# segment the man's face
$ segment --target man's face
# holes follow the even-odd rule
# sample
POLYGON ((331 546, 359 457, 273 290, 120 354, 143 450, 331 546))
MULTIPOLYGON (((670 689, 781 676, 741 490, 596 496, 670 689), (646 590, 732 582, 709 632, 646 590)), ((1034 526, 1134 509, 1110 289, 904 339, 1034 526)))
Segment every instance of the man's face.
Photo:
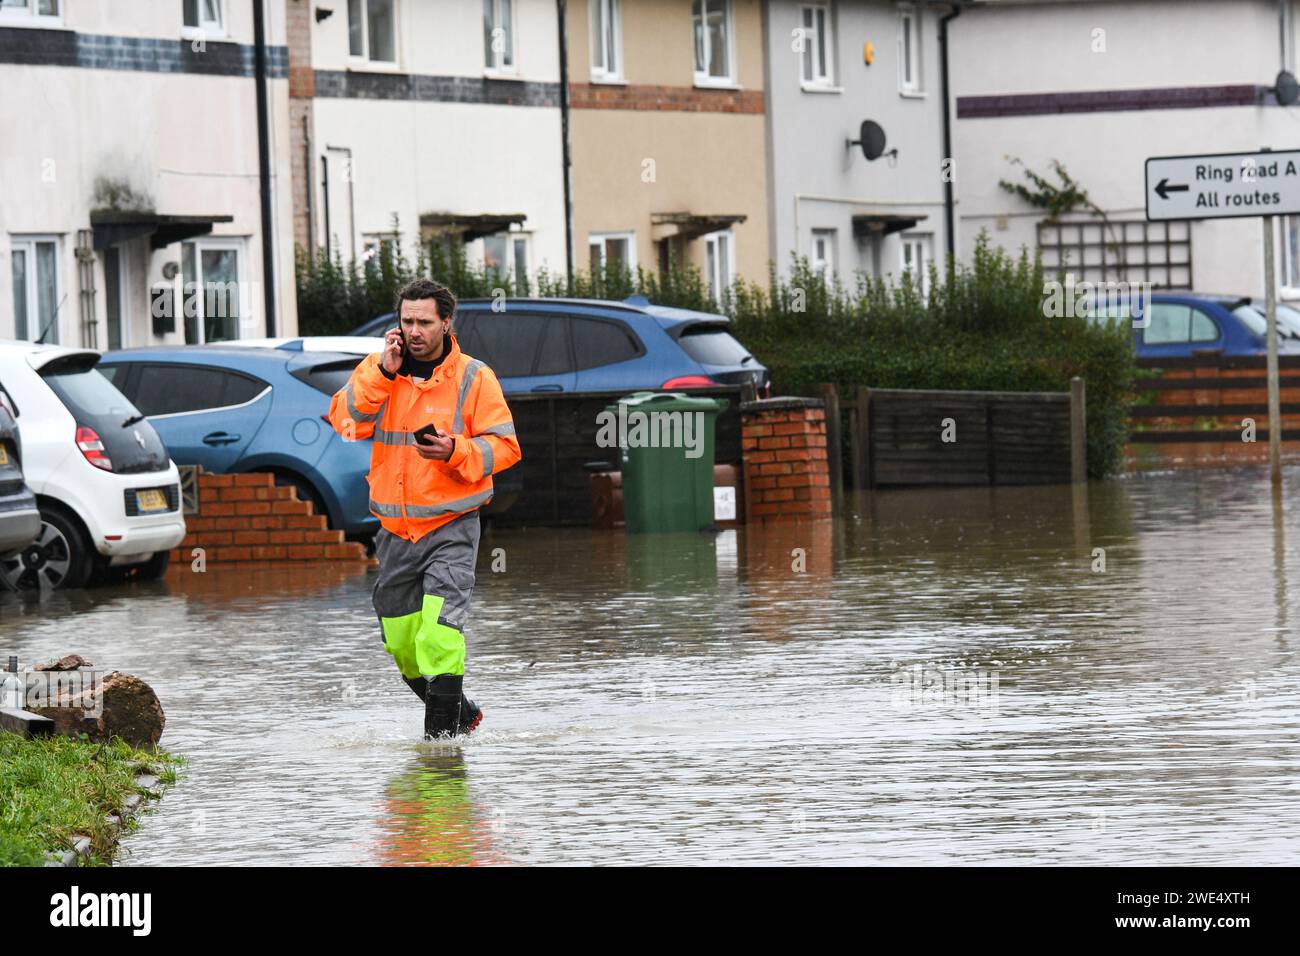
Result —
POLYGON ((401 326, 406 339, 408 351, 415 359, 425 360, 431 358, 441 345, 450 323, 439 317, 435 299, 404 300, 401 305, 401 326))

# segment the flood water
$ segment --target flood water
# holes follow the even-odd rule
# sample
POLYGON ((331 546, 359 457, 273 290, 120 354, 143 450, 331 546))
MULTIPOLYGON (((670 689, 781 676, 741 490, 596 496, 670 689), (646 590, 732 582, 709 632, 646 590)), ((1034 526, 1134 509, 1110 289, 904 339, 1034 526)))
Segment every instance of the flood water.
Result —
POLYGON ((483 534, 465 688, 486 710, 481 730, 457 745, 421 743, 422 707, 385 655, 370 602, 371 568, 172 569, 165 582, 26 600, 0 594, 0 653, 18 653, 24 665, 71 652, 145 678, 161 697, 168 719, 163 745, 192 763, 123 845, 124 864, 1254 864, 1294 862, 1300 847, 1300 667, 1295 652, 1300 615, 1300 471, 1292 467, 1276 503, 1262 469, 1140 476, 1087 487, 880 491, 848 500, 845 519, 699 535, 627 537, 620 532, 541 529, 483 534))

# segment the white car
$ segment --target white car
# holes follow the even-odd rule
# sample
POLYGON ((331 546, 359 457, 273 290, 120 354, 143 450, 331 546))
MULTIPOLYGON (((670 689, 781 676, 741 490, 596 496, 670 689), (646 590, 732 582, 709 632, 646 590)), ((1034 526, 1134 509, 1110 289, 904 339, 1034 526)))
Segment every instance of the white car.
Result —
POLYGON ((37 497, 42 526, 36 542, 16 554, 0 558, 0 578, 17 589, 82 587, 94 573, 113 567, 133 566, 140 577, 159 577, 166 569, 170 552, 185 537, 178 470, 152 425, 95 367, 101 355, 95 350, 0 340, 0 378, 15 410, 23 449, 23 469, 26 483, 37 497))
POLYGON ((277 348, 289 351, 324 352, 334 352, 365 355, 379 353, 384 350, 385 337, 351 336, 301 336, 299 337, 286 337, 232 340, 220 343, 221 347, 237 346, 277 348))

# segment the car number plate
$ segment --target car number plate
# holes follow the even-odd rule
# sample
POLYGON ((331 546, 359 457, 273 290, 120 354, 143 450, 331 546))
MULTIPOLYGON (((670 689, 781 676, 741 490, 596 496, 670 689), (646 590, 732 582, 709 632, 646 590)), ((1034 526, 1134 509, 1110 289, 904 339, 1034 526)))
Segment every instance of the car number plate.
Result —
POLYGON ((9 457, 7 447, 4 442, 0 442, 0 465, 5 465, 9 464, 9 457))
POLYGON ((168 503, 163 491, 156 489, 147 489, 136 492, 138 511, 143 512, 168 511, 168 503))

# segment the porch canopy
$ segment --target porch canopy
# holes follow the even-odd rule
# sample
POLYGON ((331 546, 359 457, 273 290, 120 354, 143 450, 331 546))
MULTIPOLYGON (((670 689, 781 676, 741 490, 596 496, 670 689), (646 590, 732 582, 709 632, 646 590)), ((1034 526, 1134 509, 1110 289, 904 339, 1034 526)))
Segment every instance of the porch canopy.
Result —
POLYGON ((859 238, 883 236, 913 228, 922 220, 928 217, 923 214, 901 214, 868 213, 852 215, 852 224, 854 235, 859 238))
POLYGON ((747 217, 742 214, 698 214, 686 212, 651 213, 651 239, 655 242, 675 237, 690 240, 706 234, 726 229, 733 225, 744 222, 747 217))
POLYGON ((210 233, 214 224, 234 222, 232 215, 178 215, 149 212, 106 210, 93 210, 90 214, 90 222, 93 229, 93 248, 98 250, 142 236, 150 236, 151 249, 161 249, 170 244, 210 233))
POLYGON ((469 242, 477 238, 508 231, 512 225, 522 225, 526 220, 526 215, 522 213, 498 214, 473 214, 442 212, 421 213, 420 220, 421 231, 423 239, 430 239, 439 236, 459 236, 462 241, 469 242))

